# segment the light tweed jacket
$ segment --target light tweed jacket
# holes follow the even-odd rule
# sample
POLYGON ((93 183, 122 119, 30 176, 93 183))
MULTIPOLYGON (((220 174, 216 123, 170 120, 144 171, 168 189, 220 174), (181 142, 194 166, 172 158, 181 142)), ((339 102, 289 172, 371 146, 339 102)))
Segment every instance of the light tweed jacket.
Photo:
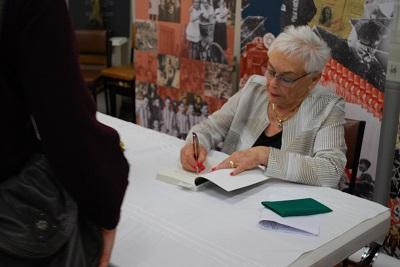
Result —
MULTIPOLYGON (((321 186, 336 187, 345 167, 346 160, 345 153, 346 147, 344 139, 344 101, 326 89, 317 85, 303 101, 297 113, 283 124, 282 143, 281 149, 270 148, 268 163, 264 175, 294 182, 321 186)), ((208 149, 214 149, 219 143, 223 142, 222 152, 230 154, 236 151, 250 148, 269 124, 269 119, 267 113, 268 98, 266 92, 266 79, 262 76, 254 76, 250 77, 244 88, 231 97, 222 108, 214 113, 205 121, 193 127, 188 136, 187 140, 189 143, 192 131, 196 132, 199 137, 200 143, 208 149)))

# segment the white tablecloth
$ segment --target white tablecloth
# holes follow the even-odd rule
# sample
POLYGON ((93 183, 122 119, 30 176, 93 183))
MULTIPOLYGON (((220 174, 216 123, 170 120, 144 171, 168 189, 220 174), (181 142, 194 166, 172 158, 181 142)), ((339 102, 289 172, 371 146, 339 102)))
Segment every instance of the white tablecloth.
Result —
POLYGON ((346 256, 372 241, 384 235, 389 225, 389 212, 387 208, 376 203, 346 194, 334 189, 293 184, 276 181, 269 181, 265 183, 228 193, 214 185, 208 185, 200 191, 196 192, 165 183, 155 179, 158 170, 178 165, 179 151, 184 141, 101 114, 97 118, 104 123, 113 127, 118 131, 126 147, 125 154, 131 165, 129 186, 124 200, 119 228, 112 258, 112 263, 119 267, 138 266, 154 267, 159 266, 275 266, 328 266, 341 261, 346 256), (332 208, 333 212, 321 215, 320 236, 309 236, 272 231, 260 228, 258 224, 261 205, 261 201, 268 199, 271 195, 283 198, 296 198, 311 197, 332 208), (344 246, 347 251, 340 251, 344 246))

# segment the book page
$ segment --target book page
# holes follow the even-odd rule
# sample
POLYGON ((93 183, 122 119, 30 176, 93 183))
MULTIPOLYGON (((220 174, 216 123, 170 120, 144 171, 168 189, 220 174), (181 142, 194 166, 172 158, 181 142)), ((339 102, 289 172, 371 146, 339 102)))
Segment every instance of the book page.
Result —
POLYGON ((222 169, 211 172, 202 176, 215 184, 227 191, 231 191, 251 185, 264 181, 268 179, 268 177, 264 175, 263 171, 261 167, 249 170, 248 170, 234 176, 229 175, 233 169, 222 169))
POLYGON ((230 175, 233 169, 222 169, 210 172, 211 168, 229 156, 224 153, 216 151, 211 151, 209 154, 205 163, 206 169, 202 173, 198 174, 184 170, 180 167, 166 170, 161 170, 157 175, 157 179, 170 183, 196 190, 198 186, 205 182, 204 178, 215 184, 223 189, 227 191, 231 191, 251 185, 255 184, 268 179, 269 178, 264 175, 262 167, 251 170, 245 171, 237 175, 233 176, 230 175))

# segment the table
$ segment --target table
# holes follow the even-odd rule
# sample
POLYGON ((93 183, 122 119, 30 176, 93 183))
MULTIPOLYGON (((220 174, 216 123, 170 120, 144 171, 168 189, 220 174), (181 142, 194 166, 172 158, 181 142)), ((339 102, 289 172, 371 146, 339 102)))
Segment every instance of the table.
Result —
POLYGON ((332 266, 371 242, 381 240, 389 228, 390 213, 387 208, 379 204, 347 194, 335 189, 302 185, 274 180, 229 193, 211 184, 196 192, 165 183, 155 179, 158 170, 177 166, 182 140, 98 113, 98 120, 115 128, 119 133, 126 147, 125 154, 131 165, 129 178, 130 182, 122 207, 121 219, 111 262, 116 266, 122 267, 131 266, 205 266, 209 267, 218 266, 332 266), (332 208, 333 212, 321 216, 320 236, 308 236, 262 229, 258 224, 261 206, 260 202, 271 196, 290 198, 312 197, 332 208))

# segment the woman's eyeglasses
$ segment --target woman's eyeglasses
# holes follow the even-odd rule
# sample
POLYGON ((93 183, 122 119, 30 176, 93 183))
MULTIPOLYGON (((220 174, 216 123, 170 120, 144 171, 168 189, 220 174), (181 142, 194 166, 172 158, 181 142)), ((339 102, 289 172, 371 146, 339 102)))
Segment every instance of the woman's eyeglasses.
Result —
POLYGON ((271 68, 267 68, 266 73, 268 80, 273 80, 271 79, 276 78, 279 83, 283 86, 286 87, 290 87, 294 86, 295 82, 296 82, 301 79, 312 73, 313 72, 306 73, 303 75, 294 79, 292 78, 286 77, 282 75, 277 73, 276 71, 271 68))

